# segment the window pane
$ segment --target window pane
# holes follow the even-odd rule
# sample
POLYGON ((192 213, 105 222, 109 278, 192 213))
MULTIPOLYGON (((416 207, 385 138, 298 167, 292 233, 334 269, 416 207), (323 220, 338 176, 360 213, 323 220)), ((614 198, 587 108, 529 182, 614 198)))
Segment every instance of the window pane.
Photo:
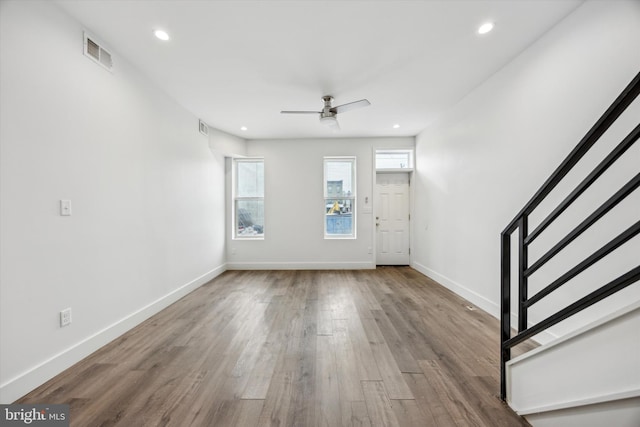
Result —
POLYGON ((237 161, 237 186, 236 197, 264 197, 264 161, 237 161))
POLYGON ((326 232, 327 235, 353 235, 353 199, 325 199, 325 210, 326 232))
POLYGON ((332 160, 325 162, 325 196, 328 197, 352 196, 353 192, 353 185, 352 181, 353 177, 352 160, 332 160))
POLYGON ((241 236, 245 237, 258 236, 262 237, 264 233, 264 200, 236 200, 236 236, 241 236))
POLYGON ((325 237, 342 237, 355 238, 355 218, 354 214, 355 210, 356 185, 355 178, 355 158, 349 157, 347 158, 325 158, 324 165, 324 181, 325 237))
POLYGON ((326 202, 325 206, 326 214, 330 215, 334 214, 338 214, 353 213, 353 199, 326 199, 325 202, 326 202))
POLYGON ((410 164, 410 152, 405 152, 398 151, 396 152, 376 152, 376 169, 396 169, 409 168, 413 165, 410 164))

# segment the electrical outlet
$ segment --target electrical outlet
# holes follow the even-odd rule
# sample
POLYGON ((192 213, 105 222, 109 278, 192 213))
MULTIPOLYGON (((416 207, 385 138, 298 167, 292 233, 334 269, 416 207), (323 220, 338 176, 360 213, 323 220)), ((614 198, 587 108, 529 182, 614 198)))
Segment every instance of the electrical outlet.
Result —
POLYGON ((72 315, 71 308, 63 309, 60 313, 60 326, 63 327, 68 325, 71 324, 72 320, 72 315))

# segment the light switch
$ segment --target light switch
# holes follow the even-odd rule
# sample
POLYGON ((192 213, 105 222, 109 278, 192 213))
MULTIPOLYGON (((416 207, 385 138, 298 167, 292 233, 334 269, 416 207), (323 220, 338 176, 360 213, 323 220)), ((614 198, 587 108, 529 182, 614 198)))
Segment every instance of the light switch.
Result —
POLYGON ((60 200, 60 215, 63 216, 71 216, 72 212, 71 205, 71 201, 69 200, 60 200))

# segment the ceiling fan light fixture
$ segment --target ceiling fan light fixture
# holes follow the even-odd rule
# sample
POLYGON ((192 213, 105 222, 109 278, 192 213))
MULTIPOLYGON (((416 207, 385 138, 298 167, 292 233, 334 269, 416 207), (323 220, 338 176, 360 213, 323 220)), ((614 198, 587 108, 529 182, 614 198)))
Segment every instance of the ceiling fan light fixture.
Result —
POLYGON ((329 115, 327 116, 321 116, 320 119, 320 123, 327 127, 328 128, 334 130, 339 130, 340 128, 337 119, 334 115, 329 115))

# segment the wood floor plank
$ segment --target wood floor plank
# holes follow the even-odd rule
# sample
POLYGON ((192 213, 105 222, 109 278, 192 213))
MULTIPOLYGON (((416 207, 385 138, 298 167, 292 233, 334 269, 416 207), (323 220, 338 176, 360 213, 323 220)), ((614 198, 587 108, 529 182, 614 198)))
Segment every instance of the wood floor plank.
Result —
MULTIPOLYGON (((182 377, 180 383, 176 384, 173 390, 165 396, 161 412, 156 425, 163 426, 178 426, 188 424, 185 421, 192 418, 197 414, 198 407, 192 404, 200 394, 202 383, 206 376, 206 372, 202 371, 192 371, 182 377)), ((147 425, 154 425, 150 423, 147 425)))
POLYGON ((314 392, 308 378, 309 372, 314 373, 315 365, 314 360, 316 352, 310 350, 315 350, 317 310, 317 300, 313 291, 308 291, 311 283, 306 275, 296 272, 291 283, 290 291, 283 302, 283 310, 285 322, 283 339, 284 343, 281 348, 259 418, 258 425, 262 426, 273 425, 293 425, 297 423, 308 422, 315 412, 307 406, 307 399, 313 401, 314 392), (307 299, 311 295, 313 299, 307 299))
POLYGON ((470 422, 474 425, 484 425, 484 422, 479 418, 475 412, 461 397, 459 391, 450 378, 444 375, 437 361, 420 361, 425 377, 437 394, 451 417, 457 425, 465 425, 470 422))
POLYGON ((390 401, 385 390, 383 382, 379 381, 363 381, 362 386, 367 410, 372 427, 401 427, 401 426, 394 412, 390 401))
MULTIPOLYGON (((263 317, 262 320, 251 334, 247 334, 247 340, 239 357, 236 361, 230 375, 230 380, 237 384, 237 387, 242 387, 241 393, 237 397, 242 397, 242 393, 247 386, 250 376, 258 361, 260 354, 260 349, 264 346, 273 323, 265 321, 263 317)), ((254 314, 254 316, 260 317, 266 308, 263 308, 254 314)), ((255 305, 259 309, 262 305, 255 305)))
POLYGON ((416 403, 423 414, 425 419, 425 425, 434 426, 453 426, 455 424, 441 400, 436 390, 431 386, 422 373, 420 374, 407 373, 403 375, 415 398, 416 403))
POLYGON ((28 398, 33 402, 46 402, 54 404, 65 403, 69 396, 86 401, 90 401, 92 396, 94 396, 103 389, 104 384, 95 382, 88 383, 86 378, 111 378, 118 373, 119 369, 118 365, 110 363, 87 363, 88 358, 73 366, 73 369, 67 369, 53 379, 47 382, 33 391, 18 402, 28 398))
POLYGON ((259 426, 276 425, 290 425, 296 408, 294 408, 296 387, 296 381, 298 373, 297 363, 300 359, 300 342, 302 338, 303 313, 298 310, 287 310, 288 323, 285 332, 286 339, 278 358, 259 420, 259 426))
MULTIPOLYGON (((200 425, 217 420, 219 416, 228 417, 228 408, 234 408, 228 402, 236 398, 242 391, 242 386, 247 382, 246 378, 233 375, 238 360, 241 356, 251 336, 264 319, 266 309, 265 304, 251 299, 232 321, 228 333, 231 338, 223 348, 210 349, 204 353, 203 362, 195 362, 194 366, 207 368, 197 392, 193 395, 194 399, 179 408, 179 419, 183 419, 184 424, 200 425)), ((190 364, 179 366, 191 366, 190 364)))
POLYGON ((317 398, 316 419, 316 425, 324 427, 336 426, 340 425, 341 413, 341 406, 335 356, 334 336, 318 336, 317 340, 316 379, 316 394, 317 398))
POLYGON ((358 363, 348 332, 348 322, 345 320, 333 320, 334 326, 333 334, 335 346, 337 371, 340 395, 341 400, 349 402, 359 401, 363 401, 364 399, 360 382, 362 379, 359 374, 358 363))
POLYGON ((365 401, 356 401, 349 404, 342 404, 342 427, 371 427, 371 421, 368 414, 365 401))
POLYGON ((316 383, 317 325, 317 314, 318 308, 317 287, 310 272, 306 272, 304 277, 307 284, 306 301, 303 312, 301 336, 298 342, 297 359, 291 362, 296 369, 294 379, 293 399, 290 410, 291 425, 300 426, 313 425, 315 421, 316 383))
POLYGON ((451 416, 458 425, 466 425, 471 419, 475 425, 498 426, 508 427, 520 425, 524 426, 528 425, 524 420, 512 413, 506 413, 496 417, 495 415, 505 409, 505 405, 494 395, 483 390, 483 381, 481 377, 468 376, 461 373, 450 374, 451 370, 442 367, 442 361, 419 361, 426 379, 435 389, 451 416))
POLYGON ((388 345, 378 327, 374 319, 363 319, 363 325, 369 340, 371 349, 385 386, 391 399, 414 399, 413 395, 403 379, 401 370, 398 366, 388 345))
POLYGON ((293 373, 289 370, 282 370, 275 373, 271 382, 270 387, 262 408, 257 425, 261 427, 268 426, 284 426, 288 425, 287 420, 292 399, 293 387, 293 373))
POLYGON ((252 313, 252 318, 241 328, 226 352, 219 371, 219 382, 209 388, 215 391, 215 397, 204 418, 208 420, 215 425, 233 425, 241 415, 238 411, 244 411, 246 406, 240 404, 240 398, 248 383, 253 366, 251 361, 255 362, 255 357, 245 358, 247 351, 253 343, 250 338, 257 335, 255 331, 259 328, 260 321, 264 319, 259 307, 264 310, 265 305, 259 302, 256 306, 256 311, 252 313))
MULTIPOLYGON (((385 267, 381 271, 386 282, 391 284, 395 289, 403 289, 403 292, 385 293, 375 290, 371 291, 377 296, 381 310, 373 314, 378 313, 377 320, 380 326, 380 313, 383 313, 405 348, 413 355, 414 359, 430 360, 436 358, 434 351, 430 343, 430 336, 425 333, 422 320, 412 314, 422 310, 423 301, 418 295, 411 293, 417 288, 408 286, 404 283, 406 275, 402 274, 391 274, 395 271, 385 267)), ((404 372, 420 372, 413 369, 408 369, 404 372)))
POLYGON ((354 355, 357 361, 358 373, 358 377, 362 380, 383 380, 374 356, 370 343, 362 323, 363 319, 373 319, 371 318, 359 318, 353 317, 347 320, 348 333, 354 349, 354 355))
POLYGON ((418 373, 422 372, 414 356, 406 345, 406 340, 404 340, 384 312, 380 310, 372 310, 373 317, 391 352, 392 353, 401 372, 405 373, 409 372, 418 373))
POLYGON ((230 426, 241 427, 253 427, 258 425, 260 415, 262 411, 264 402, 263 400, 241 400, 236 402, 239 406, 238 410, 236 411, 237 417, 230 426))
POLYGON ((392 400, 392 410, 393 410, 399 425, 405 427, 415 426, 415 427, 432 425, 423 412, 419 408, 416 400, 392 400))
POLYGON ((114 425, 121 420, 132 414, 128 403, 136 393, 142 391, 141 387, 148 386, 155 372, 136 371, 119 376, 110 389, 110 393, 101 397, 100 399, 91 399, 86 408, 82 414, 74 415, 74 422, 78 425, 114 425))
MULTIPOLYGON (((432 280, 407 267, 383 267, 375 270, 341 271, 227 271, 20 399, 18 403, 69 403, 72 426, 194 426, 382 426, 525 426, 529 425, 498 399, 499 384, 498 349, 499 322, 432 280)), ((534 347, 527 342, 514 354, 534 347)))
POLYGON ((333 331, 332 316, 332 311, 327 309, 318 311, 318 320, 317 335, 332 335, 333 331))
POLYGON ((355 282, 353 286, 353 290, 355 297, 355 301, 359 303, 358 306, 361 307, 361 311, 360 315, 363 317, 368 317, 365 312, 367 310, 381 310, 381 308, 378 301, 371 291, 372 285, 371 275, 365 271, 361 270, 352 272, 355 282))
POLYGON ((248 379, 247 384, 241 396, 242 399, 265 399, 276 365, 279 353, 285 344, 284 337, 284 330, 288 320, 284 309, 279 303, 271 302, 270 306, 277 304, 279 308, 267 335, 257 348, 256 360, 248 379))

